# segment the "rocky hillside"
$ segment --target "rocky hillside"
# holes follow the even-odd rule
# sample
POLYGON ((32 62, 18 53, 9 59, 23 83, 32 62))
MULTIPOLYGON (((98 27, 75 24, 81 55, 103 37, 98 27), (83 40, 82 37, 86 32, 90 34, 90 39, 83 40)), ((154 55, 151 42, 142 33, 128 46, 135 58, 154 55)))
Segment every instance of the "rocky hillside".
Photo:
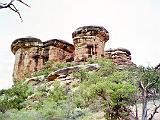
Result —
MULTIPOLYGON (((80 84, 86 81, 87 74, 91 74, 90 77, 95 77, 91 75, 96 73, 101 69, 100 64, 90 59, 89 62, 77 63, 67 63, 51 62, 47 62, 45 66, 41 71, 33 73, 31 78, 27 78, 14 86, 10 90, 6 91, 1 91, 1 112, 5 114, 0 115, 3 119, 9 119, 13 118, 17 119, 22 117, 17 115, 21 114, 24 116, 29 116, 33 119, 39 120, 40 119, 63 119, 67 119, 65 120, 72 119, 94 119, 92 118, 99 119, 104 119, 104 113, 101 109, 102 106, 95 103, 88 106, 84 107, 82 99, 79 95, 82 93, 78 93, 81 88, 80 84), (9 113, 8 117, 4 115, 9 113), (99 116, 97 112, 101 114, 99 116)), ((103 64, 109 65, 113 64, 109 61, 103 64)), ((112 69, 110 66, 108 69, 112 69)), ((101 62, 103 61, 98 61, 101 62)))
MULTIPOLYGON (((94 120, 115 119, 134 120, 136 115, 132 113, 132 109, 129 107, 135 105, 134 101, 136 98, 135 93, 138 89, 137 90, 136 80, 140 79, 138 76, 144 72, 141 68, 133 67, 126 67, 122 69, 122 67, 115 64, 110 60, 106 60, 106 58, 100 59, 88 59, 88 62, 74 62, 70 63, 66 62, 57 62, 49 61, 45 64, 43 69, 40 71, 32 73, 32 77, 22 80, 14 85, 11 89, 7 90, 2 90, 0 93, 0 119, 5 120, 18 120, 16 119, 25 120, 94 120)), ((156 73, 153 74, 157 75, 156 73)))
MULTIPOLYGON (((72 33, 73 45, 63 40, 58 39, 54 39, 43 42, 39 39, 31 37, 20 38, 13 41, 11 45, 11 50, 15 56, 15 63, 13 73, 14 84, 12 88, 0 91, 0 120, 105 120, 103 119, 112 120, 133 120, 141 118, 139 112, 135 113, 135 109, 133 109, 137 104, 147 102, 152 99, 153 100, 159 98, 160 84, 160 72, 152 68, 138 67, 131 61, 131 52, 124 48, 120 48, 104 50, 105 44, 109 39, 109 33, 103 26, 84 26, 77 29, 72 33)), ((147 119, 150 120, 157 113, 160 106, 154 104, 155 106, 153 113, 147 115, 147 119)), ((145 111, 146 107, 141 108, 145 111)), ((142 113, 143 115, 148 113, 142 113)))
MULTIPOLYGON (((110 60, 104 59, 88 59, 88 62, 77 63, 77 62, 68 63, 64 63, 54 62, 50 61, 46 63, 44 68, 40 71, 32 73, 32 78, 26 78, 20 82, 17 82, 11 89, 5 90, 0 91, 0 119, 5 120, 15 120, 19 119, 28 120, 88 120, 93 120, 116 119, 133 120, 135 119, 135 115, 130 106, 134 106, 136 98, 135 93, 138 90, 136 82, 139 78, 138 76, 145 72, 141 68, 133 67, 126 67, 122 69, 122 67, 116 65, 110 60)), ((154 72, 155 76, 158 74, 154 72)), ((138 100, 140 103, 141 99, 138 100)))

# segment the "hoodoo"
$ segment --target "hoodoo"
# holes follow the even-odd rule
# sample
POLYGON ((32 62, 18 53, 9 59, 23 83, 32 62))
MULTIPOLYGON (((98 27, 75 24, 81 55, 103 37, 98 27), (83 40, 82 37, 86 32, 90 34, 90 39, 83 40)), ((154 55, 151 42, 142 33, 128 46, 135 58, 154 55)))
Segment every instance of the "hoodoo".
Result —
POLYGON ((73 60, 78 61, 86 61, 87 58, 92 57, 90 58, 95 58, 104 56, 104 50, 105 44, 109 39, 109 34, 107 30, 103 27, 99 26, 83 26, 85 27, 81 27, 75 30, 72 34, 72 36, 75 48, 75 59, 73 60))
POLYGON ((27 37, 25 38, 21 38, 14 40, 11 46, 11 50, 15 56, 15 62, 13 75, 13 79, 17 81, 17 80, 21 80, 28 76, 29 77, 33 72, 41 70, 46 62, 50 60, 55 61, 73 61, 74 53, 74 46, 71 44, 67 42, 62 40, 54 39, 44 42, 43 42, 39 39, 31 37, 27 37))
POLYGON ((20 38, 15 40, 12 44, 11 46, 11 50, 15 56, 15 62, 13 74, 13 79, 15 82, 19 80, 23 80, 26 77, 30 77, 33 72, 41 70, 44 66, 47 61, 51 61, 70 62, 74 61, 77 62, 83 62, 87 61, 88 58, 92 58, 94 59, 103 57, 107 59, 112 59, 113 62, 118 65, 127 66, 135 65, 131 60, 131 52, 128 50, 123 48, 111 49, 110 49, 106 51, 104 50, 105 46, 105 44, 109 39, 109 33, 104 27, 100 26, 82 26, 84 27, 80 27, 73 32, 72 35, 74 45, 71 44, 63 40, 57 39, 53 39, 43 42, 39 39, 31 37, 20 38))

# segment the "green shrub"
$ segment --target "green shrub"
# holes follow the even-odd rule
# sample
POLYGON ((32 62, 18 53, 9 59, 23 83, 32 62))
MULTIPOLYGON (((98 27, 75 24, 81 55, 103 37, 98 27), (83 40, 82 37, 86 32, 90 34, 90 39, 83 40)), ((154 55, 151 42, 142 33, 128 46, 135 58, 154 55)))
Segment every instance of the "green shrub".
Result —
MULTIPOLYGON (((129 71, 125 70, 121 70, 116 69, 116 67, 113 63, 109 61, 104 59, 96 60, 96 62, 101 66, 99 70, 90 72, 81 72, 81 71, 77 73, 77 77, 82 78, 83 76, 83 80, 81 83, 79 87, 80 88, 76 90, 74 94, 74 101, 78 108, 79 107, 89 107, 87 106, 92 105, 98 100, 100 100, 100 103, 103 108, 102 110, 105 112, 105 118, 108 119, 113 119, 122 118, 128 115, 130 111, 124 111, 129 109, 128 108, 128 107, 133 101, 135 90, 136 87, 131 83, 132 79, 132 77, 129 71), (123 114, 126 112, 128 114, 123 114)), ((94 62, 93 60, 92 63, 94 62)))
POLYGON ((23 109, 18 111, 19 110, 16 110, 12 109, 14 110, 9 110, 4 113, 5 114, 0 114, 0 119, 3 120, 48 120, 43 116, 42 115, 40 112, 33 110, 28 110, 28 111, 23 109))
POLYGON ((60 101, 56 102, 51 100, 53 99, 47 99, 49 100, 44 100, 42 105, 41 106, 38 110, 44 117, 48 119, 55 118, 65 118, 67 116, 68 108, 67 110, 67 105, 66 101, 60 101))
MULTIPOLYGON (((133 104, 135 99, 135 94, 137 87, 137 81, 141 79, 145 86, 150 82, 154 82, 160 79, 155 79, 160 76, 155 70, 148 68, 139 68, 133 69, 127 68, 120 71, 110 60, 102 59, 89 59, 87 64, 90 63, 98 63, 101 67, 97 70, 93 71, 89 71, 82 69, 77 72, 73 73, 73 76, 81 80, 81 82, 73 86, 72 87, 71 92, 66 92, 64 88, 60 84, 58 81, 53 82, 53 84, 42 84, 38 86, 34 87, 34 92, 32 87, 26 84, 18 83, 11 88, 7 90, 0 90, 0 120, 44 120, 59 119, 68 120, 79 119, 86 120, 93 119, 93 114, 97 111, 103 111, 107 120, 121 119, 125 119, 129 115, 130 111, 129 106, 133 104), (31 99, 25 99, 31 94, 33 95, 31 99), (30 110, 27 110, 27 106, 31 106, 30 110)), ((43 70, 38 72, 34 73, 35 76, 43 75, 47 76, 51 72, 62 68, 67 67, 74 65, 74 63, 66 63, 54 62, 48 61, 46 65, 43 70)), ((154 86, 156 91, 158 92, 160 87, 159 81, 154 84, 154 86)))
POLYGON ((67 95, 64 90, 64 89, 60 84, 59 82, 55 81, 53 84, 53 86, 51 90, 49 92, 49 96, 47 96, 53 100, 53 101, 57 102, 61 100, 66 100, 67 99, 67 95))
POLYGON ((32 89, 33 91, 32 87, 26 84, 23 84, 21 81, 20 83, 16 83, 13 87, 9 89, 4 91, 2 95, 0 97, 0 110, 1 112, 5 112, 5 111, 13 108, 16 109, 20 109, 24 107, 20 104, 25 101, 28 96, 32 94, 32 89))

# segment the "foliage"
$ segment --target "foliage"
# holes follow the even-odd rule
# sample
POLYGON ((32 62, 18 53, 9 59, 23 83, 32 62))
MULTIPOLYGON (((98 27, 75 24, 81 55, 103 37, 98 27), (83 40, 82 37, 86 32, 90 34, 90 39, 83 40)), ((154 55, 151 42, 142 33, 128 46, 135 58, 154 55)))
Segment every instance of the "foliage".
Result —
MULTIPOLYGON (((137 93, 139 93, 139 97, 136 102, 139 101, 141 101, 142 105, 142 120, 148 120, 146 119, 150 120, 153 119, 154 115, 157 113, 157 109, 160 107, 160 103, 159 105, 154 104, 154 108, 155 107, 152 113, 151 112, 149 116, 147 111, 149 110, 148 105, 149 101, 152 100, 153 100, 153 101, 159 97, 160 97, 160 76, 159 71, 155 70, 154 68, 148 67, 144 68, 146 67, 139 67, 139 69, 137 71, 138 80, 137 78, 138 86, 139 89, 137 93)), ((137 112, 136 116, 138 119, 138 109, 137 112)))
POLYGON ((69 67, 74 65, 74 63, 69 63, 59 62, 47 61, 45 64, 44 68, 41 70, 34 73, 33 74, 32 76, 34 77, 42 75, 48 76, 47 75, 52 72, 65 67, 69 67))
POLYGON ((66 97, 67 95, 64 90, 62 86, 61 87, 59 82, 54 82, 54 86, 52 88, 49 93, 49 96, 47 96, 53 100, 51 101, 53 101, 57 102, 61 100, 65 100, 68 98, 66 97))
POLYGON ((27 97, 31 94, 32 94, 32 87, 26 84, 22 84, 20 81, 19 83, 17 83, 11 88, 7 90, 3 90, 3 93, 1 93, 0 100, 0 110, 1 112, 5 112, 6 110, 13 109, 13 108, 16 109, 20 109, 24 106, 21 105, 22 101, 23 103, 27 97))
MULTIPOLYGON (((66 108, 67 106, 67 97, 65 92, 63 88, 62 89, 62 85, 61 87, 58 81, 57 83, 56 80, 53 84, 53 85, 48 92, 48 94, 47 98, 41 101, 39 98, 39 104, 38 102, 36 106, 32 106, 35 107, 33 108, 40 112, 43 116, 46 116, 44 117, 48 119, 59 118, 63 118, 67 116, 67 114, 68 108, 66 108)), ((44 97, 40 95, 41 99, 44 97)), ((41 91, 40 93, 42 93, 41 91)))
POLYGON ((53 99, 48 99, 44 101, 43 102, 41 106, 38 110, 43 116, 46 116, 44 117, 49 119, 58 118, 65 118, 67 115, 67 110, 68 112, 67 107, 66 101, 62 101, 62 100, 57 102, 53 101, 51 100, 53 99))
POLYGON ((150 89, 155 90, 153 89, 157 90, 154 92, 159 93, 160 93, 160 76, 159 72, 154 69, 155 68, 149 67, 144 68, 146 67, 139 67, 138 72, 140 81, 142 81, 144 86, 147 86, 148 84, 148 88, 146 89, 150 90, 148 89, 152 90, 150 89))
MULTIPOLYGON (((139 81, 143 82, 144 87, 149 86, 147 87, 150 92, 159 93, 160 90, 159 73, 152 68, 147 68, 141 67, 120 69, 109 60, 103 59, 98 59, 94 60, 90 58, 88 62, 83 64, 93 63, 97 63, 101 66, 98 70, 90 71, 83 69, 71 74, 76 78, 80 80, 80 83, 73 85, 71 91, 66 91, 58 81, 49 84, 45 83, 39 85, 33 88, 26 84, 22 83, 18 83, 10 89, 0 91, 0 110, 4 113, 0 113, 0 119, 5 120, 14 119, 12 120, 23 119, 38 120, 61 119, 67 120, 80 119, 86 120, 94 118, 94 113, 101 111, 103 111, 107 120, 128 119, 130 112, 131 114, 130 106, 135 105, 135 102, 141 94, 141 89, 139 89, 139 81)), ((76 63, 64 63, 54 62, 48 61, 43 70, 33 74, 36 75, 47 75, 51 72, 57 70, 61 68, 68 67, 73 65, 76 63)))
POLYGON ((117 69, 116 68, 110 61, 104 60, 100 59, 102 60, 96 60, 96 63, 100 63, 101 67, 98 71, 90 72, 87 73, 83 71, 78 72, 80 79, 83 75, 84 79, 77 90, 74 95, 75 99, 75 103, 78 107, 82 107, 82 105, 84 105, 83 107, 85 107, 89 105, 94 103, 96 99, 97 100, 100 99, 106 119, 111 119, 111 120, 120 118, 124 118, 124 117, 129 115, 130 110, 127 107, 133 103, 133 99, 132 99, 134 95, 136 87, 131 83, 132 78, 131 74, 129 71, 121 70, 121 71, 117 69))
POLYGON ((38 71, 34 73, 33 74, 32 76, 34 77, 43 75, 46 76, 54 70, 55 69, 50 68, 46 68, 48 69, 45 69, 38 71))
POLYGON ((9 110, 4 114, 0 113, 0 119, 3 120, 48 120, 43 116, 42 115, 40 112, 34 110, 30 110, 26 111, 25 109, 19 110, 11 109, 13 110, 9 110))

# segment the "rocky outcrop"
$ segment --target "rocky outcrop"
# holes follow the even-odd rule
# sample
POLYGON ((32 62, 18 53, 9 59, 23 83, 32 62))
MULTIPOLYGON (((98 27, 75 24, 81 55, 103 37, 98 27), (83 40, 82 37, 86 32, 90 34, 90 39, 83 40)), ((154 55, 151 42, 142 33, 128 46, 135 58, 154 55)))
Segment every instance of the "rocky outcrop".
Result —
POLYGON ((116 49, 110 49, 106 51, 105 52, 105 58, 110 59, 116 64, 119 65, 125 65, 123 66, 127 65, 128 66, 135 65, 131 60, 131 52, 128 50, 124 48, 118 48, 116 49))
POLYGON ((40 75, 42 76, 39 76, 28 78, 25 80, 25 83, 29 84, 34 86, 44 81, 46 78, 44 75, 40 75))
POLYGON ((17 80, 21 80, 28 76, 33 72, 41 70, 46 62, 50 60, 55 61, 73 61, 74 53, 74 46, 71 44, 62 40, 54 39, 44 42, 43 42, 39 39, 31 37, 27 37, 25 38, 21 38, 14 40, 11 46, 11 50, 15 56, 15 62, 13 75, 13 79, 17 81, 17 80))
POLYGON ((39 39, 31 37, 21 38, 17 39, 13 42, 11 46, 11 50, 15 56, 15 63, 14 67, 13 78, 15 81, 24 79, 26 77, 30 77, 31 73, 41 70, 44 66, 44 64, 48 61, 73 62, 71 61, 78 62, 83 62, 87 61, 88 58, 97 58, 104 57, 108 59, 112 59, 115 64, 120 65, 135 65, 131 61, 131 54, 129 50, 122 48, 114 49, 110 49, 106 51, 104 51, 105 44, 109 39, 109 33, 104 27, 100 26, 82 26, 84 27, 80 27, 73 32, 72 35, 74 45, 71 44, 65 41, 57 39, 54 39, 43 42, 39 39))
POLYGON ((73 60, 78 61, 86 61, 87 58, 92 57, 90 58, 95 58, 99 57, 104 56, 104 50, 105 44, 109 39, 109 34, 107 30, 103 27, 97 26, 83 26, 85 27, 81 27, 77 29, 72 34, 72 36, 75 48, 75 59, 73 60))
POLYGON ((69 67, 63 68, 49 74, 47 78, 49 80, 47 81, 52 81, 59 77, 60 76, 65 76, 72 73, 76 72, 82 69, 84 69, 90 71, 95 70, 101 67, 97 64, 87 64, 85 65, 80 65, 69 67))

